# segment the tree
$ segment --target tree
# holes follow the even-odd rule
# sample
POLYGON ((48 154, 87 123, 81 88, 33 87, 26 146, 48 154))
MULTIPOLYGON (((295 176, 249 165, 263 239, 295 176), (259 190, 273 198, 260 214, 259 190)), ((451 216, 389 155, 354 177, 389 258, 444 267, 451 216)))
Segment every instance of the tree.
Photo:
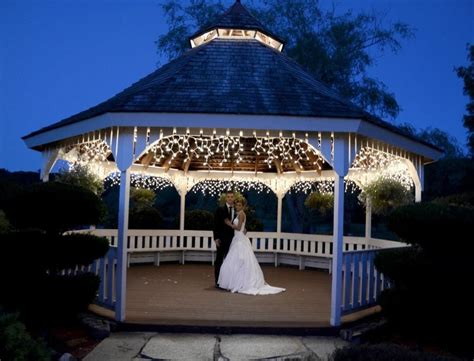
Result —
POLYGON ((422 129, 418 130, 409 123, 403 123, 398 126, 399 129, 412 136, 417 137, 427 142, 440 148, 444 151, 444 158, 460 158, 464 156, 464 153, 456 138, 450 135, 446 132, 438 128, 429 127, 422 129))
MULTIPOLYGON (((414 30, 406 24, 399 22, 389 24, 381 14, 365 13, 354 14, 350 11, 338 15, 334 6, 331 10, 324 10, 317 0, 263 0, 258 2, 250 0, 245 4, 258 19, 276 34, 287 35, 285 53, 304 67, 317 78, 338 91, 343 97, 347 98, 373 114, 383 117, 396 117, 400 109, 395 97, 382 82, 369 76, 367 70, 387 48, 396 53, 401 47, 401 41, 414 36, 414 30)), ((156 42, 158 53, 172 59, 185 52, 189 47, 188 37, 198 29, 211 23, 214 18, 225 9, 221 0, 190 0, 186 2, 175 0, 167 0, 162 6, 169 28, 168 32, 160 36, 156 42)))
POLYGON ((162 221, 162 218, 161 214, 154 206, 156 195, 153 190, 133 187, 130 193, 130 204, 129 227, 132 229, 155 229, 159 227, 162 221))
POLYGON ((70 169, 61 169, 55 179, 57 182, 74 185, 82 187, 91 191, 95 194, 100 196, 104 190, 103 182, 96 175, 91 172, 87 166, 76 164, 70 169))
POLYGON ((470 100, 466 106, 467 114, 463 118, 464 127, 468 128, 467 129, 467 144, 470 152, 470 156, 474 158, 474 45, 470 44, 467 45, 469 65, 464 67, 462 66, 455 69, 459 78, 463 79, 464 83, 464 89, 463 93, 468 96, 470 100))

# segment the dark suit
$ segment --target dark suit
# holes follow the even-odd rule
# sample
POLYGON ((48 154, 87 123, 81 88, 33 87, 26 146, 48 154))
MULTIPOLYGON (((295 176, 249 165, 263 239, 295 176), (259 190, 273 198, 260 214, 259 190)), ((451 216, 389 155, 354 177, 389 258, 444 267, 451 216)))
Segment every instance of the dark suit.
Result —
MULTIPOLYGON (((216 286, 219 278, 219 273, 224 259, 229 251, 230 245, 234 235, 234 229, 229 226, 225 224, 225 219, 231 220, 231 214, 228 210, 226 203, 224 206, 217 208, 214 217, 214 225, 213 232, 214 240, 219 239, 220 241, 220 245, 221 246, 217 247, 215 264, 214 263, 215 271, 215 281, 216 286)), ((236 213, 234 209, 234 216, 236 213)))

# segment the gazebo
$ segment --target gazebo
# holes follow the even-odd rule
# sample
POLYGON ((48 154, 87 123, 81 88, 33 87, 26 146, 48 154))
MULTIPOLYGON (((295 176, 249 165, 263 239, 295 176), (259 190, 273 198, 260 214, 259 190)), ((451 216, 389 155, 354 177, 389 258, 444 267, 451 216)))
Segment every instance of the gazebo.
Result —
POLYGON ((424 165, 438 159, 443 154, 436 147, 405 134, 392 125, 362 110, 320 82, 283 53, 285 42, 262 25, 240 2, 236 2, 212 24, 190 37, 190 48, 186 53, 143 78, 113 97, 91 108, 27 135, 23 138, 27 146, 42 153, 41 179, 46 182, 53 166, 60 159, 87 165, 103 178, 115 172, 120 180, 119 230, 91 230, 109 238, 112 246, 108 256, 88 267, 103 278, 98 300, 114 309, 117 321, 126 321, 127 266, 140 251, 157 265, 165 260, 188 260, 212 261, 215 248, 211 232, 184 230, 185 195, 195 186, 209 181, 230 180, 237 182, 262 183, 275 193, 278 201, 277 230, 272 233, 249 232, 249 236, 262 261, 278 264, 296 264, 302 269, 306 267, 328 268, 331 274, 330 325, 340 326, 341 315, 375 304, 377 295, 388 284, 373 266, 373 257, 378 248, 402 246, 396 242, 373 239, 371 235, 371 209, 367 206, 366 237, 343 237, 343 222, 345 181, 361 186, 380 176, 394 177, 414 188, 416 201, 421 201, 424 165), (332 236, 282 233, 282 199, 289 189, 307 182, 326 182, 334 192, 334 231, 332 236), (155 176, 162 182, 175 186, 181 198, 179 230, 128 230, 130 181, 132 176, 144 180, 155 176))

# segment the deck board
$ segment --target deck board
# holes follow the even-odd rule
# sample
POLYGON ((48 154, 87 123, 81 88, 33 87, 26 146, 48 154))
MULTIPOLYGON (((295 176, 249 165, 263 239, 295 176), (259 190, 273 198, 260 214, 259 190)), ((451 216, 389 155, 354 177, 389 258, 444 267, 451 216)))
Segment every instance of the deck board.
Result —
POLYGON ((213 266, 205 264, 163 264, 158 267, 148 265, 142 266, 133 266, 128 269, 127 288, 126 322, 133 323, 163 325, 177 325, 253 327, 329 327, 331 284, 331 275, 324 271, 312 270, 301 271, 295 268, 266 266, 262 267, 267 282, 272 285, 287 288, 286 292, 275 295, 253 296, 231 293, 214 288, 213 266))

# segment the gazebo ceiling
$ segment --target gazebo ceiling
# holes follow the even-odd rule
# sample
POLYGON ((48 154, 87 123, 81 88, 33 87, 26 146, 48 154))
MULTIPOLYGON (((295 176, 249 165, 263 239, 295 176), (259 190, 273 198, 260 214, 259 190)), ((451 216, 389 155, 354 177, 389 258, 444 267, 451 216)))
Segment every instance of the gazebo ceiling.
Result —
POLYGON ((332 169, 315 150, 306 141, 295 138, 280 138, 234 137, 218 136, 214 137, 192 136, 181 136, 177 135, 164 138, 138 158, 136 164, 147 166, 154 166, 166 169, 176 169, 186 171, 207 171, 211 170, 222 171, 244 171, 264 173, 270 172, 277 173, 308 171, 319 171, 332 169))

